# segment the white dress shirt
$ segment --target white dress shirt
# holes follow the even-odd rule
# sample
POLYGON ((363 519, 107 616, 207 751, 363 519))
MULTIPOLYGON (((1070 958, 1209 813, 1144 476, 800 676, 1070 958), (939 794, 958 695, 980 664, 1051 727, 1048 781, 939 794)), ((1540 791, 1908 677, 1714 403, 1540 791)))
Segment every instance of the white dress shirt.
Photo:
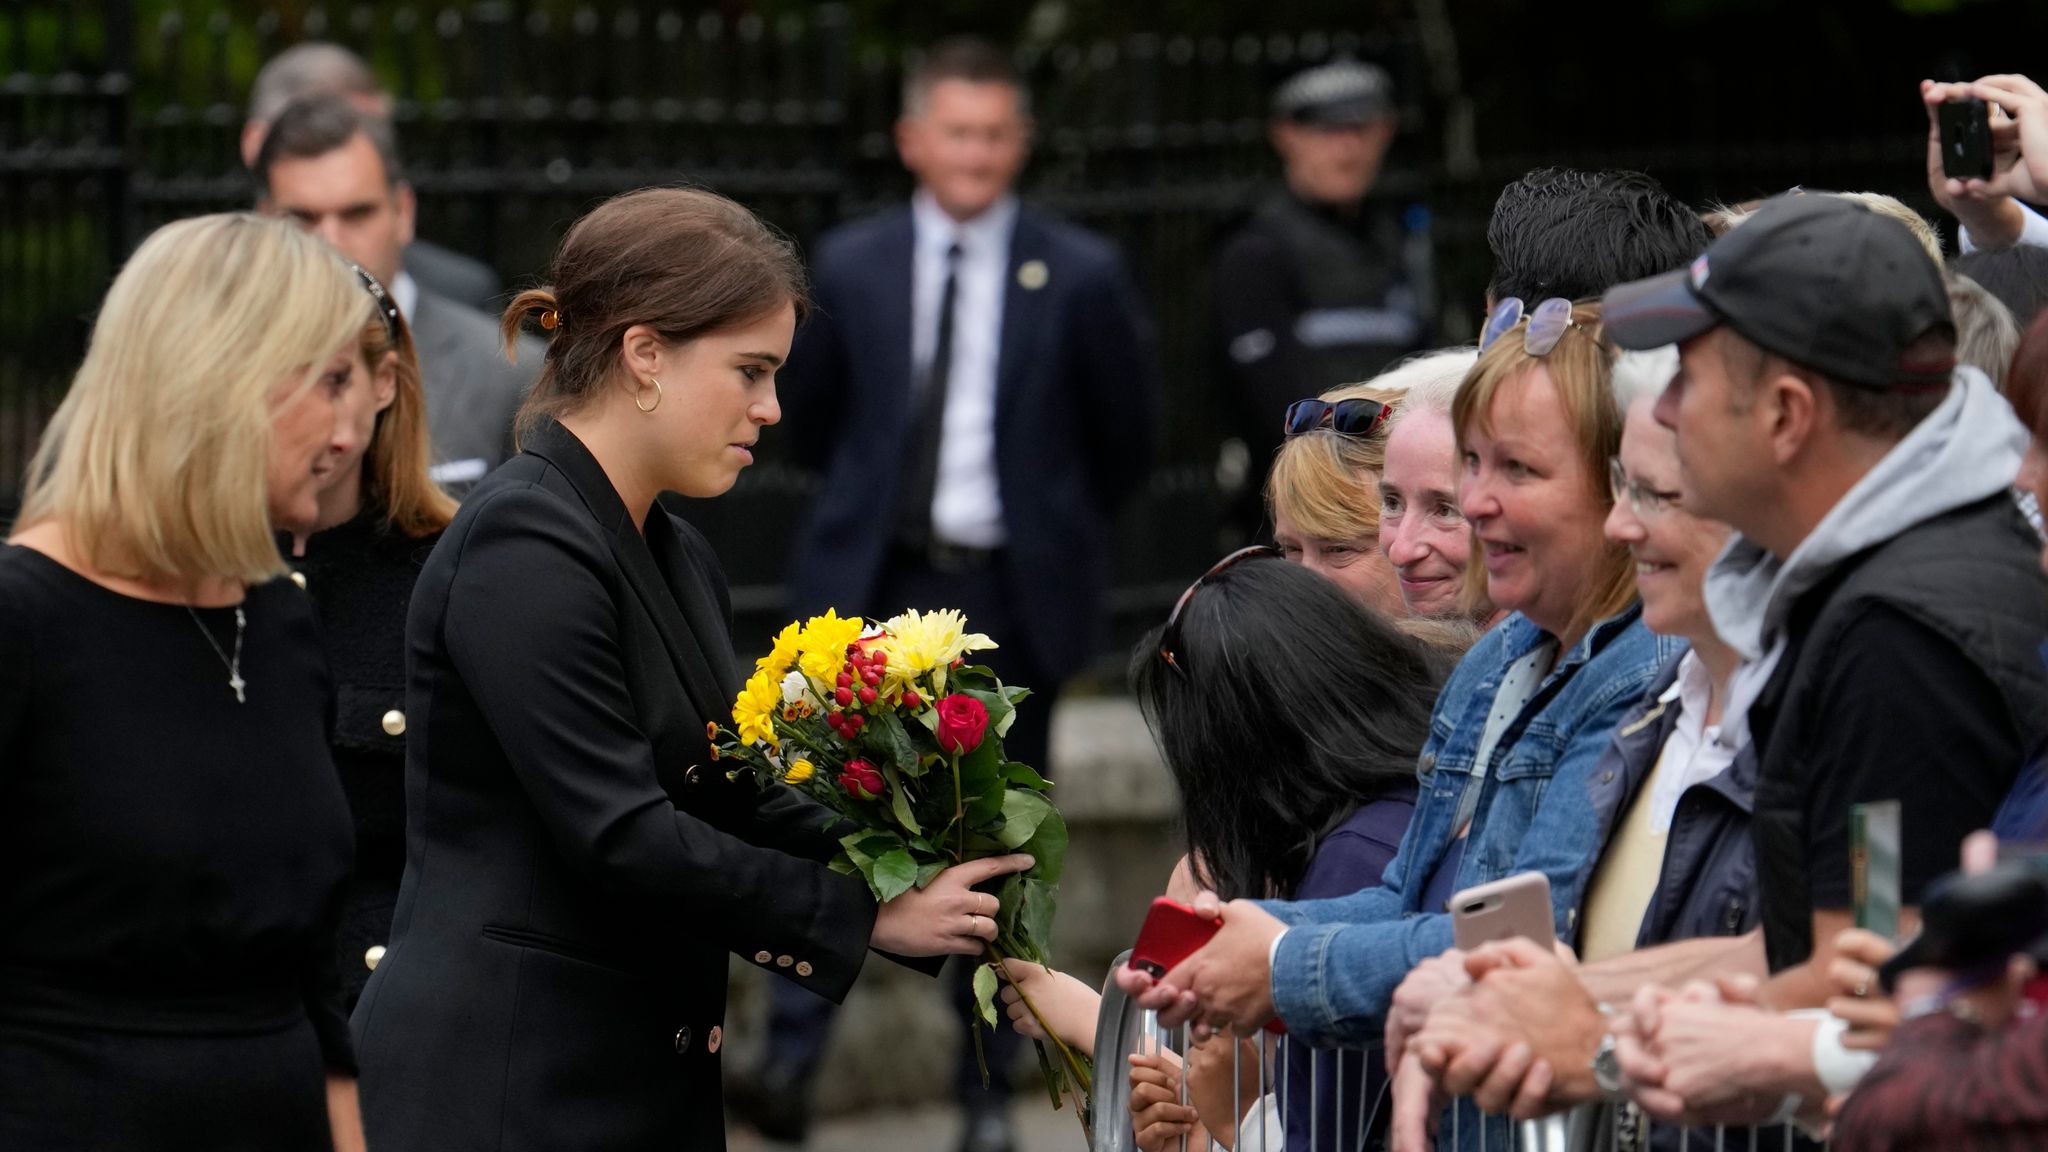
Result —
POLYGON ((1731 767, 1738 752, 1747 741, 1740 719, 1735 730, 1724 731, 1724 725, 1705 722, 1713 687, 1709 674, 1695 652, 1688 650, 1681 660, 1674 682, 1659 699, 1667 706, 1676 701, 1679 708, 1678 719, 1654 766, 1650 796, 1650 827, 1657 835, 1667 835, 1682 795, 1694 785, 1712 779, 1731 767))
POLYGON ((934 535, 941 542, 976 548, 999 548, 1007 541, 995 457, 996 390, 1010 246, 1018 209, 1016 199, 1006 196, 974 219, 960 223, 945 213, 928 192, 920 189, 912 199, 914 237, 912 351, 917 383, 921 386, 936 347, 949 247, 957 242, 962 251, 958 261, 947 394, 932 511, 934 535))
POLYGON ((409 326, 413 322, 420 293, 419 285, 410 274, 401 270, 388 287, 394 303, 409 326))

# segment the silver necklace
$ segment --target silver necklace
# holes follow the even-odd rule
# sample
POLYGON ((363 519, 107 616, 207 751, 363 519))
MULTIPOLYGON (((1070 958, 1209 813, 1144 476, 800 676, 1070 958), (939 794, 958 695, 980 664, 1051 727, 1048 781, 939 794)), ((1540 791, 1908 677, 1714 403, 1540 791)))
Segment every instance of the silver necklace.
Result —
POLYGON ((223 649, 191 605, 187 604, 187 611, 211 647, 229 672, 228 683, 234 692, 239 703, 245 703, 245 682, 239 671, 245 622, 245 615, 242 606, 235 607, 235 622, 236 628, 232 657, 223 649))

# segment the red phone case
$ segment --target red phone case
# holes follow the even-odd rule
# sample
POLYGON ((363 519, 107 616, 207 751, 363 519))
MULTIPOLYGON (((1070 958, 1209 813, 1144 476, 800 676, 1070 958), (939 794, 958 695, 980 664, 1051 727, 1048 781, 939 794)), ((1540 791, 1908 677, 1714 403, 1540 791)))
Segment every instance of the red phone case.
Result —
MULTIPOLYGON (((1221 921, 1204 918, 1187 906, 1163 896, 1153 900, 1127 964, 1131 969, 1148 972, 1156 981, 1214 937, 1221 927, 1221 921)), ((1277 1017, 1265 1024, 1265 1030, 1278 1035, 1285 1035, 1285 1025, 1277 1017)))
POLYGON ((1190 907, 1165 897, 1158 897, 1153 900, 1127 963, 1129 968, 1147 972, 1157 980, 1212 938, 1221 927, 1220 921, 1203 918, 1190 907))

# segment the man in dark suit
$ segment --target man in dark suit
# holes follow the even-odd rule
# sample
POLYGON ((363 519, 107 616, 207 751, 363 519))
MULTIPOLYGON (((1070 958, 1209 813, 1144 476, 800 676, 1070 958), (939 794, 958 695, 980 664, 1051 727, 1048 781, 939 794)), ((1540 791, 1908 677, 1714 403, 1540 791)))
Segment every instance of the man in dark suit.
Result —
POLYGON ((421 288, 400 262, 413 231, 414 195, 403 179, 390 122, 363 113, 344 97, 330 94, 309 96, 284 107, 266 135, 255 165, 262 211, 288 217, 316 233, 386 284, 410 324, 420 360, 433 444, 433 478, 458 496, 511 453, 513 419, 539 368, 543 347, 533 337, 521 337, 517 365, 505 361, 496 318, 421 288))
MULTIPOLYGON (((314 94, 329 93, 343 96, 366 115, 386 120, 391 117, 391 101, 362 57, 339 45, 321 41, 306 41, 277 54, 260 69, 253 85, 239 147, 244 165, 254 171, 261 146, 272 122, 291 102, 314 94)), ((495 270, 481 261, 416 236, 403 248, 403 268, 427 291, 488 312, 501 306, 502 285, 495 270)))
MULTIPOLYGON (((822 485, 798 541, 790 581, 796 608, 887 617, 906 608, 956 608, 1000 645, 988 662, 1004 679, 1038 691, 1005 740, 1012 757, 1045 769, 1050 715, 1060 684, 1099 651, 1104 638, 1114 513, 1146 480, 1157 430, 1156 366, 1151 334, 1119 255, 1105 239, 1017 202, 1011 189, 1027 157, 1030 131, 1026 92, 1007 58, 984 43, 961 40, 937 45, 907 80, 896 144, 919 187, 910 204, 836 230, 818 244, 813 265, 817 306, 781 376, 787 436, 799 461, 822 470, 822 485)), ((822 1051, 824 1004, 781 1003, 761 1084, 783 1099, 773 1115, 754 1110, 769 1135, 801 1136, 802 1121, 791 1108, 822 1051)), ((985 1091, 970 1048, 963 1047, 960 1086, 969 1121, 964 1147, 977 1152, 1011 1147, 1003 1062, 1015 1048, 1002 1042, 990 1047, 991 1087, 985 1091)))

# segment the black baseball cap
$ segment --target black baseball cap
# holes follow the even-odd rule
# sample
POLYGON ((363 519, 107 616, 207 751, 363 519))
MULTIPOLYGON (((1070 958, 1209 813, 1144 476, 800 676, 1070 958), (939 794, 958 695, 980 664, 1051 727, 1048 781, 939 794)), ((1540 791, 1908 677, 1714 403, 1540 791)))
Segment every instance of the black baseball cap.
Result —
POLYGON ((2048 882, 2023 866, 2006 863, 1981 874, 1951 874, 1931 884, 1921 903, 1922 925, 1919 934, 1879 968, 1880 985, 1890 991, 1900 974, 1912 968, 1931 967, 1982 977, 2000 972, 2011 957, 2022 953, 2038 955, 2048 931, 2048 882))
POLYGON ((1392 112, 1392 82, 1386 70, 1376 65, 1350 59, 1340 59, 1298 72, 1275 91, 1273 98, 1273 117, 1302 124, 1334 126, 1370 124, 1392 112))
POLYGON ((1725 324, 1750 342, 1841 383, 1876 389, 1946 389, 1954 366, 1952 358, 1908 360, 1907 348, 1934 328, 1954 328, 1942 272, 1905 225, 1851 200, 1825 194, 1791 193, 1768 200, 1744 222, 1717 240, 1688 268, 1611 288, 1603 298, 1602 324, 1605 334, 1621 348, 1641 350, 1689 340, 1725 324))

